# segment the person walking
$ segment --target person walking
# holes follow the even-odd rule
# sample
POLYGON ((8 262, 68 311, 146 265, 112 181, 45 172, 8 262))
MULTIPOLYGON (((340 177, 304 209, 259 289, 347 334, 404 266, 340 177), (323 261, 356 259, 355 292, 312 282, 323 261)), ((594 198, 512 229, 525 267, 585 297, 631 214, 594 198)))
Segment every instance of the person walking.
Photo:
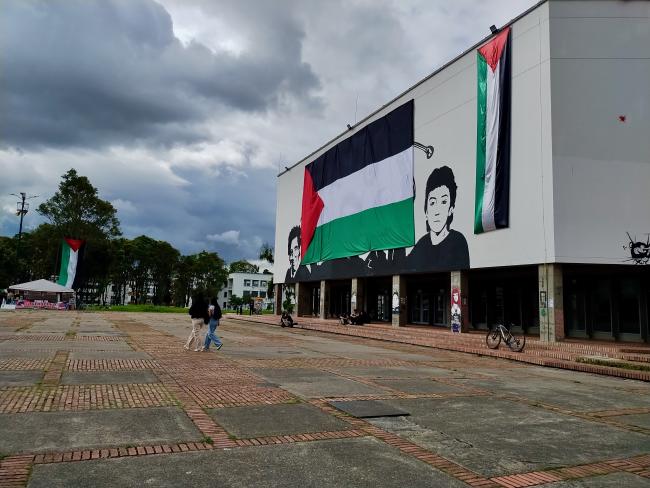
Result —
POLYGON ((192 304, 189 310, 189 314, 191 318, 192 325, 192 329, 184 347, 186 350, 190 350, 192 342, 194 342, 194 351, 196 352, 200 351, 201 345, 201 329, 204 324, 208 322, 208 308, 202 294, 198 292, 192 300, 192 304))
POLYGON ((217 350, 220 350, 223 344, 219 337, 215 333, 217 327, 222 316, 222 312, 217 300, 218 299, 213 299, 211 304, 209 308, 209 314, 210 318, 209 323, 209 329, 206 335, 202 351, 209 351, 210 343, 213 342, 217 350))

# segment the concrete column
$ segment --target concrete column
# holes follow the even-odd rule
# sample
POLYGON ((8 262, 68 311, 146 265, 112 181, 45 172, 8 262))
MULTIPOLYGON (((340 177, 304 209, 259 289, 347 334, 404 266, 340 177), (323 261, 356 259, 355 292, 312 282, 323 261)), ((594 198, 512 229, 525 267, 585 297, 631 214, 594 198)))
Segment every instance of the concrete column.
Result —
POLYGON ((392 323, 393 327, 398 327, 406 325, 407 319, 406 285, 405 277, 398 275, 393 276, 391 303, 392 315, 392 323))
POLYGON ((353 278, 351 281, 351 305, 350 309, 352 313, 356 308, 360 312, 365 310, 365 282, 363 278, 353 278))
POLYGON ((301 316, 305 313, 303 296, 304 294, 304 286, 300 283, 295 283, 294 293, 295 293, 294 297, 295 301, 295 308, 294 312, 296 316, 301 316))
POLYGON ((460 332, 467 332, 469 329, 469 296, 468 273, 467 271, 452 271, 450 274, 450 282, 451 288, 450 292, 451 302, 451 318, 452 332, 454 329, 454 322, 459 319, 455 315, 458 311, 457 307, 460 307, 460 332), (459 294, 456 301, 454 295, 456 292, 459 294))
POLYGON ((558 264, 543 264, 538 266, 539 296, 540 340, 547 342, 555 342, 564 339, 565 335, 564 330, 563 283, 562 265, 558 264))
POLYGON ((283 285, 281 284, 276 284, 274 285, 275 291, 274 298, 275 314, 277 315, 281 315, 282 311, 283 293, 283 285))
POLYGON ((325 280, 320 281, 320 313, 319 315, 321 319, 326 319, 329 315, 329 292, 330 288, 329 283, 325 280))

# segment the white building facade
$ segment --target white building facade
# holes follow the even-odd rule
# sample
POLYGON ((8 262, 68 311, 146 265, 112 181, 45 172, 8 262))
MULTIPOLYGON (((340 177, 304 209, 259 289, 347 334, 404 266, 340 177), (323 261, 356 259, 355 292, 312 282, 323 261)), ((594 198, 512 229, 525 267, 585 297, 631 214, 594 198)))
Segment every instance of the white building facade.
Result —
POLYGON ((273 301, 268 296, 268 290, 269 282, 273 280, 273 274, 257 273, 230 273, 228 276, 227 285, 218 293, 219 303, 222 308, 229 308, 230 298, 234 295, 244 299, 246 304, 250 300, 257 301, 261 301, 263 309, 273 308, 273 301))
POLYGON ((478 135, 480 131, 477 50, 493 39, 488 37, 278 176, 274 281, 278 298, 281 284, 295 287, 298 315, 333 317, 355 308, 367 310, 375 320, 390 322, 394 325, 417 324, 448 327, 459 321, 461 330, 484 329, 496 323, 513 323, 516 329, 552 342, 567 337, 636 341, 650 341, 650 57, 650 1, 576 1, 552 0, 541 2, 499 30, 510 29, 511 57, 510 90, 509 179, 505 188, 509 198, 507 226, 486 232, 476 232, 478 135), (353 256, 300 265, 303 218, 303 185, 310 166, 410 102, 413 106, 413 231, 416 242, 431 233, 426 189, 435 169, 445 167, 452 174, 454 190, 446 226, 466 248, 464 261, 446 261, 443 253, 425 266, 407 265, 415 247, 372 249, 353 256), (417 145, 436 148, 430 158, 417 145))

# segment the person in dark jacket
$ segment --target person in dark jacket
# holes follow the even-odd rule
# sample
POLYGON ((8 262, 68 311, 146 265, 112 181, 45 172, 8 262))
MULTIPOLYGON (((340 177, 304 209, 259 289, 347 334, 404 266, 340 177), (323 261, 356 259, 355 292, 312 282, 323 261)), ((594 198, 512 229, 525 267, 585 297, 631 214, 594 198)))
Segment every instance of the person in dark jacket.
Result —
POLYGON ((206 335, 202 351, 209 351, 210 343, 213 342, 217 350, 220 350, 223 344, 219 337, 216 334, 216 329, 222 316, 222 312, 217 299, 213 298, 210 306, 209 307, 209 329, 206 335))
POLYGON ((208 307, 201 293, 197 293, 192 300, 192 304, 189 310, 189 314, 191 318, 192 329, 184 347, 186 350, 190 350, 192 340, 194 343, 194 351, 197 352, 201 350, 201 329, 203 325, 208 323, 209 319, 208 312, 208 307))

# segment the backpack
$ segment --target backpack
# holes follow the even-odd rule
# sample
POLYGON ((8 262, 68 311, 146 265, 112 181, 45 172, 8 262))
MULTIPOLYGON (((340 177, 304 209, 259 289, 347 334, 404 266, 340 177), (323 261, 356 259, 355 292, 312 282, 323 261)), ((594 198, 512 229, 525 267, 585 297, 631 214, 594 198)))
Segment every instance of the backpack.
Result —
POLYGON ((222 317, 222 312, 220 306, 217 304, 214 305, 214 310, 212 314, 213 318, 217 320, 220 320, 222 317))

